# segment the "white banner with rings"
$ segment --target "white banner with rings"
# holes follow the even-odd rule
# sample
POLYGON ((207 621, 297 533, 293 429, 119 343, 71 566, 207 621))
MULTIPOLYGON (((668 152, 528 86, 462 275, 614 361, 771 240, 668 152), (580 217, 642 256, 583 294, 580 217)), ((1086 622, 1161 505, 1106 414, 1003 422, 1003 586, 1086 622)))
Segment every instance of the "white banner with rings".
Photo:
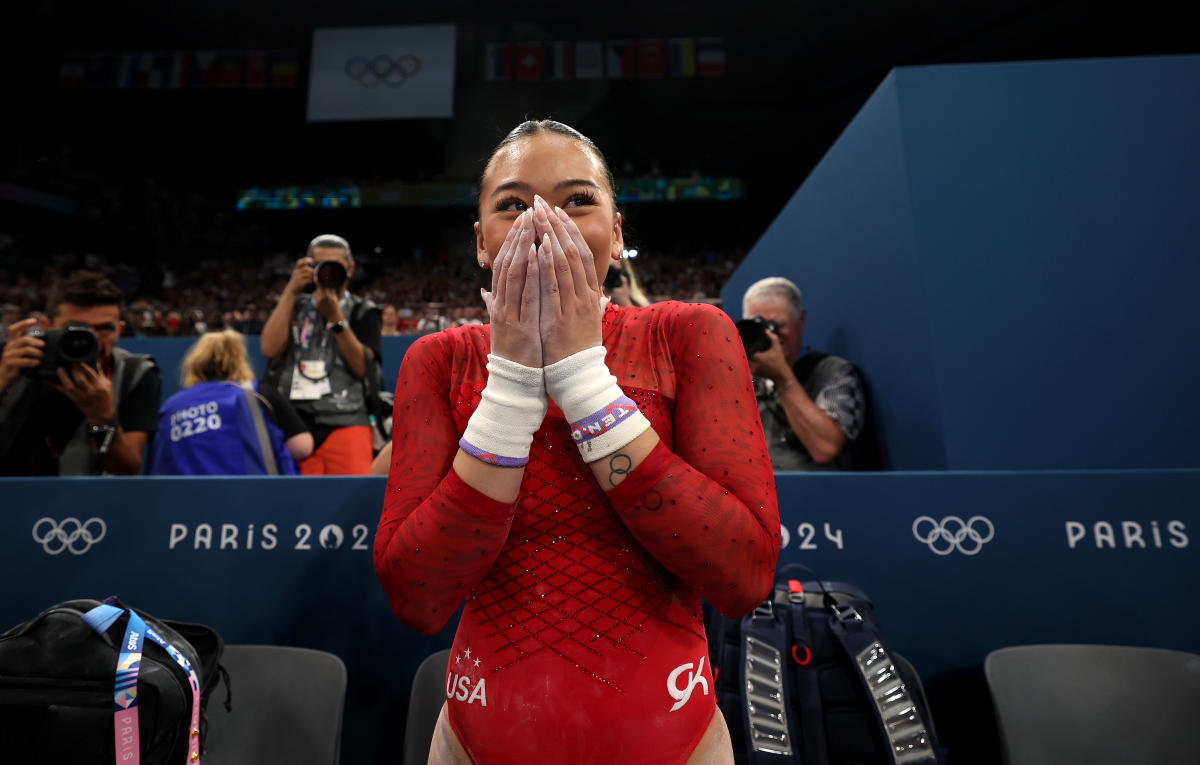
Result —
POLYGON ((453 117, 455 53, 455 26, 450 24, 344 28, 320 28, 314 30, 307 115, 308 121, 329 121, 453 117))

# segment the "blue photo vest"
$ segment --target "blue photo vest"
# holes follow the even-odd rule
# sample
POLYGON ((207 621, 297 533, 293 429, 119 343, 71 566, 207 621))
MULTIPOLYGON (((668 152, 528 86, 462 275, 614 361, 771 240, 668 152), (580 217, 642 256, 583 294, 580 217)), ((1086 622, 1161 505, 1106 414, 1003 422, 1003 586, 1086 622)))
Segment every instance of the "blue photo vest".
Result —
MULTIPOLYGON (((235 382, 202 382, 174 394, 159 409, 159 429, 151 445, 148 473, 156 475, 265 475, 266 470, 248 403, 242 388, 235 382)), ((295 463, 285 447, 283 431, 268 417, 266 407, 262 406, 263 416, 280 474, 293 475, 298 473, 295 463)))

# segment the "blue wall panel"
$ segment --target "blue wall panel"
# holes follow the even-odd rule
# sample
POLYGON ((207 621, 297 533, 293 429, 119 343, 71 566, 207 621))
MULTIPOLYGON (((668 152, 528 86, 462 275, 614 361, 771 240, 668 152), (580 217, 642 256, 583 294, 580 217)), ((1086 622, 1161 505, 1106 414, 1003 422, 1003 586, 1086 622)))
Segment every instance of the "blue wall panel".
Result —
POLYGON ((1200 146, 1193 138, 1200 121, 1200 56, 901 68, 889 75, 748 256, 722 294, 728 309, 737 316, 744 287, 763 275, 788 275, 804 289, 809 310, 808 343, 846 356, 863 367, 887 466, 903 469, 1015 469, 1200 466, 1200 410, 1191 394, 1200 381, 1200 355, 1194 351, 1200 316, 1189 308, 1200 280, 1200 217, 1193 212, 1195 178, 1200 177, 1200 146))
MULTIPOLYGON (((976 670, 989 650, 1016 643, 1065 641, 1142 645, 1200 651, 1200 613, 1186 606, 1200 573, 1200 470, 1114 472, 786 474, 776 475, 785 539, 779 562, 803 562, 828 579, 855 583, 875 599, 886 639, 919 669, 932 691, 954 674, 976 670), (958 519, 979 534, 956 537, 958 519), (931 534, 936 523, 949 538, 931 534)), ((456 618, 437 636, 422 636, 396 622, 371 566, 371 548, 384 490, 383 478, 296 478, 0 479, 0 572, 10 584, 0 602, 0 632, 65 599, 115 595, 158 616, 210 623, 230 642, 299 645, 335 652, 345 660, 349 674, 343 762, 396 762, 412 676, 423 657, 450 644, 456 618), (72 518, 89 527, 91 538, 76 534, 72 518)), ((933 699, 943 739, 969 749, 992 721, 987 704, 964 710, 960 694, 933 699)), ((964 753, 961 762, 980 761, 964 753)))
POLYGON ((1200 221, 1194 203, 1200 160, 1194 132, 1200 124, 1200 57, 922 68, 896 72, 913 204, 924 257, 950 468, 1092 468, 1200 465, 1200 447, 1191 436, 1200 426, 1200 410, 1192 396, 1200 371, 1194 338, 1200 333, 1200 315, 1191 309, 1200 283, 1200 221))

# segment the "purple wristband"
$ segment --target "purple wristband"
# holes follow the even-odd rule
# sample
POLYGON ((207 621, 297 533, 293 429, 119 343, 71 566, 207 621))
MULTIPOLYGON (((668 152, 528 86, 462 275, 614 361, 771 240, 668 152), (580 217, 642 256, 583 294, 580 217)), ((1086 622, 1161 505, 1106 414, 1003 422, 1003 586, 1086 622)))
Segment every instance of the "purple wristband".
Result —
POLYGON ((469 455, 486 463, 503 467, 521 467, 527 464, 528 457, 519 458, 507 457, 487 452, 467 442, 465 438, 461 438, 459 442, 460 448, 469 455))
POLYGON ((639 410, 636 403, 626 396, 622 396, 598 411, 572 424, 572 438, 577 445, 584 443, 608 432, 639 410))

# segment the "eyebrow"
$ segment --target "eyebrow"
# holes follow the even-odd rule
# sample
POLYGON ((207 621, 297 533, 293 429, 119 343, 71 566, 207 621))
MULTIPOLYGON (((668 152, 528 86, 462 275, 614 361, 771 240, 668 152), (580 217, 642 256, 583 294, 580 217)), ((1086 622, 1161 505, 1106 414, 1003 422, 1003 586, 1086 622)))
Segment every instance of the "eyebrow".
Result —
MULTIPOLYGON (((588 179, 565 179, 554 185, 554 190, 557 191, 567 187, 578 186, 587 186, 599 190, 599 185, 588 179)), ((497 194, 513 190, 531 191, 531 186, 525 182, 513 180, 498 186, 494 190, 492 196, 496 196, 497 194)))

